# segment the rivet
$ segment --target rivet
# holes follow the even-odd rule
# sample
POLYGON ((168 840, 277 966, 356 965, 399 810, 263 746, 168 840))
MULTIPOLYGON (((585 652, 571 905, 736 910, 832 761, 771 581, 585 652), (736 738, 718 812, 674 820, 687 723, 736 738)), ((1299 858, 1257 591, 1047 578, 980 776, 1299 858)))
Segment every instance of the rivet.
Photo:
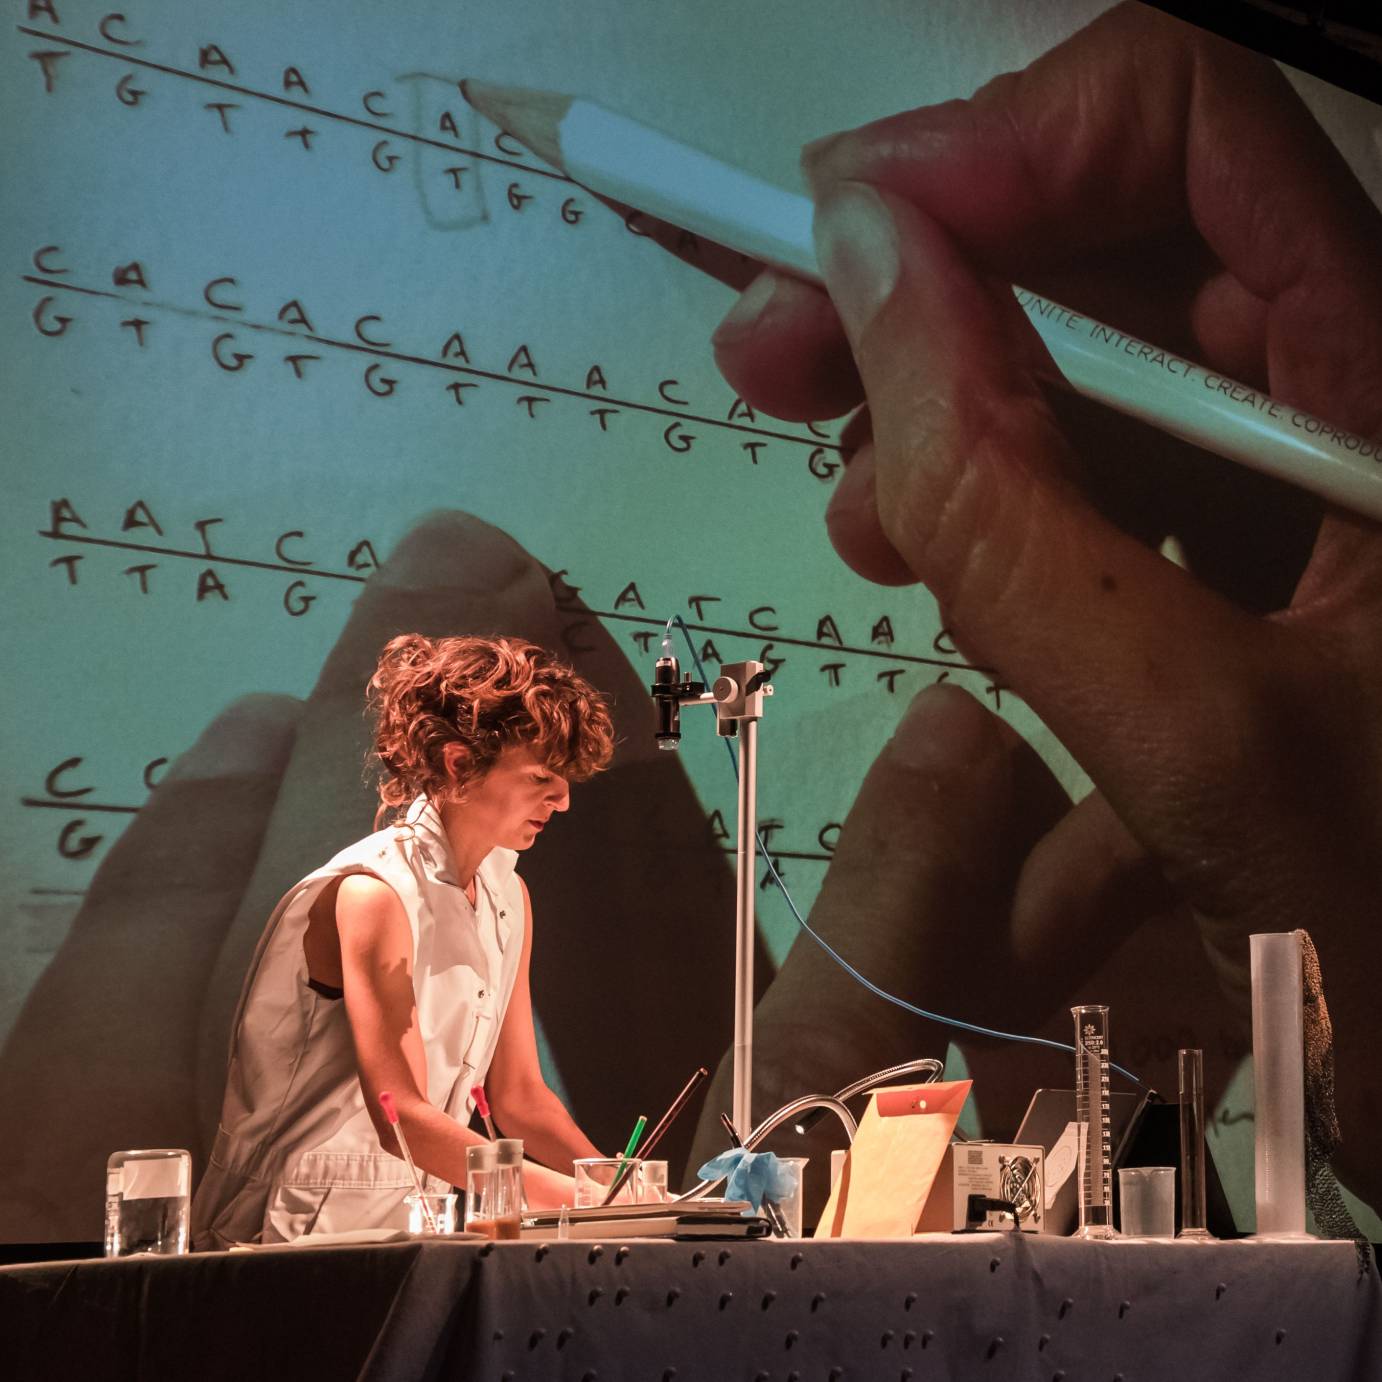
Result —
POLYGON ((817 1292, 813 1297, 810 1306, 810 1310, 814 1313, 825 1300, 827 1296, 822 1292, 817 1292))
POLYGON ((514 1382, 515 1373, 511 1370, 507 1370, 501 1374, 501 1382, 514 1382))
POLYGON ((705 1250, 698 1250, 693 1253, 691 1260, 693 1267, 699 1267, 705 1259, 706 1255, 705 1250))
POLYGON ((620 1286, 616 1292, 614 1299, 616 1305, 621 1305, 626 1298, 631 1294, 631 1288, 627 1286, 620 1286))
POLYGON ((574 1329, 567 1327, 561 1330, 558 1335, 556 1341, 556 1348, 562 1349, 574 1334, 574 1329))
POLYGON ((529 1335, 528 1346, 529 1350, 535 1349, 545 1336, 546 1332, 544 1328, 538 1328, 529 1335))
POLYGON ((794 1252, 789 1261, 789 1268, 794 1271, 798 1269, 804 1259, 804 1255, 800 1252, 794 1252))
POLYGON ((1131 1308, 1131 1302, 1125 1299, 1119 1304, 1118 1315, 1120 1319, 1124 1318, 1131 1308))
POLYGON ((628 1257, 631 1252, 631 1248, 626 1245, 620 1247, 615 1254, 615 1261, 616 1265, 621 1264, 628 1257))
POLYGON ((719 1299, 719 1308, 722 1312, 733 1299, 733 1291, 727 1291, 722 1293, 719 1299))
POLYGON ((592 1369, 582 1375, 581 1382, 597 1382, 597 1372, 592 1369))
POLYGON ((494 1330, 491 1341, 496 1343, 502 1341, 504 1337, 504 1334, 502 1330, 494 1330))
POLYGON ((909 1311, 913 1308, 918 1298, 917 1293, 913 1292, 908 1294, 904 1300, 903 1306, 904 1310, 909 1311))
POLYGON ((539 1246, 535 1251, 534 1260, 540 1263, 550 1251, 549 1245, 544 1243, 539 1246))
POLYGON ((1038 1351, 1043 1351, 1050 1340, 1049 1334, 1043 1334, 1039 1339, 1037 1347, 1038 1351))
POLYGON ((921 1341, 923 1349, 927 1348, 934 1337, 934 1331, 927 1329, 922 1335, 921 1341))
POLYGON ((996 1336, 990 1343, 986 1355, 987 1359, 992 1360, 1003 1346, 1005 1340, 1000 1336, 996 1336))
POLYGON ((795 1370, 788 1374, 786 1382, 800 1382, 800 1372, 795 1370))
POLYGON ((1226 1283, 1221 1282, 1216 1285, 1215 1296, 1216 1300, 1221 1299, 1227 1289, 1226 1283))
POLYGON ((681 1293, 679 1288, 673 1287, 668 1290, 666 1298, 666 1305, 669 1307, 678 1299, 681 1293))
POLYGON ((588 1251, 588 1262, 593 1265, 603 1254, 604 1250, 601 1245, 597 1244, 588 1251))
POLYGON ((784 1349, 790 1350, 793 1346, 799 1337, 799 1333, 795 1330, 791 1330, 786 1334, 784 1342, 784 1349))
POLYGON ((593 1305, 604 1293, 603 1288, 595 1287, 590 1290, 587 1297, 588 1305, 593 1305))
POLYGON ((1064 1382, 1066 1375, 1065 1370, 1058 1370, 1053 1376, 1052 1382, 1064 1382))
POLYGON ((731 1258, 733 1253, 728 1249, 723 1249, 719 1252, 718 1259, 719 1266, 724 1266, 731 1258))
POLYGON ((764 1295, 761 1304, 761 1309, 766 1311, 776 1299, 776 1291, 768 1290, 764 1295))
POLYGON ((673 1382, 677 1374, 677 1369, 673 1367, 666 1368, 662 1375, 662 1382, 673 1382))
POLYGON ((880 1341, 880 1348, 886 1348, 894 1336, 894 1331, 888 1330, 882 1334, 880 1341))
POLYGON ((902 1348, 909 1349, 916 1338, 916 1332, 909 1330, 904 1333, 902 1340, 902 1348))
POLYGON ((913 1375, 913 1370, 909 1367, 904 1367, 900 1374, 900 1382, 907 1382, 913 1375))
POLYGON ((1072 1298, 1068 1297, 1062 1300, 1058 1310, 1058 1318, 1063 1319, 1067 1316, 1073 1307, 1074 1302, 1072 1298))
POLYGON ((991 1273, 996 1273, 1000 1265, 1000 1260, 997 1256, 990 1260, 989 1269, 991 1273))
POLYGON ((770 1382, 770 1374, 764 1371, 760 1371, 755 1374, 754 1382, 770 1382))
POLYGON ((1116 1374, 1113 1379, 1113 1382, 1124 1382, 1124 1376, 1121 1372, 1116 1374))
POLYGON ((840 1382, 844 1375, 844 1371, 843 1367, 837 1366, 831 1369, 828 1375, 828 1382, 840 1382))
POLYGON ((1275 1334, 1275 1343, 1279 1345, 1284 1342, 1288 1332, 1284 1329, 1278 1328, 1275 1334))

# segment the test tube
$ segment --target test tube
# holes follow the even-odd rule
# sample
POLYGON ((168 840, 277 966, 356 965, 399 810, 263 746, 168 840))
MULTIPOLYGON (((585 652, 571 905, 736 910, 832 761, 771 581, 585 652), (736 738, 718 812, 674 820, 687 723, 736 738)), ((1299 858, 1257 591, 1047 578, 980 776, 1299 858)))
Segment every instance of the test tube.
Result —
POLYGON ((1181 1226, 1177 1239, 1198 1242, 1216 1241, 1207 1228, 1205 1173, 1205 1124, 1202 1050, 1181 1048, 1178 1052, 1178 1068, 1181 1192, 1181 1226))
POLYGON ((1108 1011, 1107 1005, 1082 1005, 1071 1008, 1075 1029, 1076 1073, 1076 1119, 1079 1151, 1078 1172, 1079 1216, 1075 1237, 1090 1240, 1114 1239, 1120 1236, 1113 1225, 1111 1182, 1111 1154, 1109 1118, 1108 1011))

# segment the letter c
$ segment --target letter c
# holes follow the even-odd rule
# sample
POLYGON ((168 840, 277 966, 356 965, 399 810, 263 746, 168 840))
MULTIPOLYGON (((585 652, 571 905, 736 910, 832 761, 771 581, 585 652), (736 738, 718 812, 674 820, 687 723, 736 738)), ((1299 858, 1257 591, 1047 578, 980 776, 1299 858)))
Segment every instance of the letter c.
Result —
POLYGON ((113 12, 103 17, 98 26, 98 30, 102 38, 108 42, 120 46, 142 46, 143 40, 122 38, 113 33, 112 29, 117 25, 124 27, 127 22, 126 17, 123 13, 113 12))
POLYGON ((60 247, 55 245, 47 245, 37 250, 32 257, 33 266, 41 273, 51 275, 64 275, 70 271, 66 268, 55 266, 46 262, 49 256, 60 253, 60 247))
POLYGON ((63 775, 81 765, 85 759, 79 756, 67 759, 60 763, 50 771, 45 779, 45 790, 52 799, 70 799, 88 795, 94 789, 90 787, 71 788, 65 789, 58 785, 58 779, 63 775))
POLYGON ((238 286, 238 280, 233 277, 223 277, 210 280, 204 289, 204 300, 211 306, 222 310, 239 312, 244 310, 243 305, 229 301, 214 295, 213 290, 223 285, 230 286, 238 286))

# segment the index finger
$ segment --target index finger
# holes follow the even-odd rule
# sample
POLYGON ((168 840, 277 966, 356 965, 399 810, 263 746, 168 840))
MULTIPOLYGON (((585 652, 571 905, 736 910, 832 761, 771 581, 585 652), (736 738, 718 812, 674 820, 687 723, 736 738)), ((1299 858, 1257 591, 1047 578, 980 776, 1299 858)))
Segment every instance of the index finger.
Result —
POLYGON ((818 190, 843 179, 867 182, 911 202, 950 232, 985 269, 1025 283, 1058 267, 1189 226, 1231 280, 1209 278, 1190 306, 1189 332, 1202 355, 1243 354, 1242 333, 1259 334, 1273 393, 1366 436, 1382 421, 1382 341, 1374 329, 1382 307, 1378 214, 1347 165, 1272 62, 1141 5, 1124 4, 1106 14, 1024 70, 997 77, 971 98, 899 114, 818 143, 805 155, 807 173, 818 190))

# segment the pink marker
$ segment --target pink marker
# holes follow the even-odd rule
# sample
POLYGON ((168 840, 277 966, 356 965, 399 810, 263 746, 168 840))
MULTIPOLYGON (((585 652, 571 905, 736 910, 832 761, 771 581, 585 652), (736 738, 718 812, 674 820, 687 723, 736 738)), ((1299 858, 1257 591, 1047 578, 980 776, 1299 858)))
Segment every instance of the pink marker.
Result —
POLYGON ((495 1140, 496 1134, 489 1106, 483 1085, 475 1085, 470 1092, 475 1107, 481 1117, 488 1136, 491 1141, 495 1140))
POLYGON ((413 1182, 415 1192, 430 1230, 435 1235, 438 1231, 438 1227, 424 1191, 420 1176, 411 1154, 396 1108, 393 1096, 390 1091, 384 1090, 379 1093, 379 1102, 394 1133, 413 1182))

